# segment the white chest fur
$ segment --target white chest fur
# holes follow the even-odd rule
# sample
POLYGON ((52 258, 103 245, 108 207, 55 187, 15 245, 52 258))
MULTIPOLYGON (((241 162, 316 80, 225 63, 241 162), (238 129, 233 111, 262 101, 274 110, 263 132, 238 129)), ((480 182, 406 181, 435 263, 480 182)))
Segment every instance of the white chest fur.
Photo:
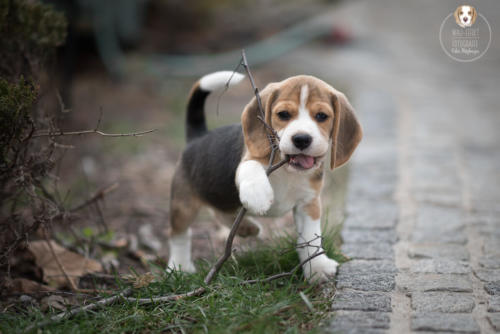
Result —
POLYGON ((314 189, 312 189, 310 182, 310 176, 308 175, 288 172, 284 169, 277 170, 269 176, 269 180, 274 193, 274 200, 271 208, 267 211, 266 216, 273 217, 281 216, 294 208, 298 204, 304 204, 310 202, 317 195, 314 189))

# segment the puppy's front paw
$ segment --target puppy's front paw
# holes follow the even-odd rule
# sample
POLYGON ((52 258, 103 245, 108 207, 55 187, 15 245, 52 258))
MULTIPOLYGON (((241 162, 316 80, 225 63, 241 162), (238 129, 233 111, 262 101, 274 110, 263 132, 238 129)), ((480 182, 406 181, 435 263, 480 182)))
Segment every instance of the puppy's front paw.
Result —
POLYGON ((332 279, 335 275, 337 270, 338 264, 336 261, 329 258, 324 254, 319 256, 304 264, 303 267, 304 274, 307 279, 314 282, 322 283, 327 282, 332 279))
POLYGON ((239 194, 242 205, 252 213, 259 215, 266 213, 270 208, 274 200, 274 195, 273 190, 267 178, 260 179, 247 181, 242 182, 239 187, 239 194))

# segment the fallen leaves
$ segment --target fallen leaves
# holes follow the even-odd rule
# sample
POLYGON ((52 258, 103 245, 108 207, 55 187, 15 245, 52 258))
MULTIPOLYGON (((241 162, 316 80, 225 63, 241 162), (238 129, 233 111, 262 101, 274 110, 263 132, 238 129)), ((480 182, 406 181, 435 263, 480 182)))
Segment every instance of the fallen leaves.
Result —
MULTIPOLYGON (((57 288, 68 287, 68 282, 63 271, 62 271, 52 253, 49 246, 45 240, 32 241, 29 245, 29 249, 34 255, 36 265, 42 269, 43 273, 43 280, 53 287, 57 288)), ((79 277, 89 273, 99 272, 103 270, 102 265, 96 261, 85 257, 79 254, 69 251, 58 244, 53 240, 49 240, 56 256, 62 265, 69 279, 77 286, 79 277)))

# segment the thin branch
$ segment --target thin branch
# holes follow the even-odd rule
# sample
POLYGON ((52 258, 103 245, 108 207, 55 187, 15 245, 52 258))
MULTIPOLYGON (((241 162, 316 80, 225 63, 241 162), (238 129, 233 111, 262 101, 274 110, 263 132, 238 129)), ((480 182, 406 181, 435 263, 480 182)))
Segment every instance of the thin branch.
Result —
POLYGON ((240 283, 242 285, 251 284, 262 283, 266 283, 280 278, 287 277, 294 275, 298 270, 300 268, 314 258, 318 256, 322 255, 326 253, 325 251, 317 251, 313 253, 313 254, 297 265, 291 270, 288 272, 281 273, 273 275, 264 279, 261 279, 247 280, 240 283))
POLYGON ((106 133, 99 130, 94 129, 92 130, 73 131, 69 132, 58 131, 52 132, 45 132, 34 134, 31 138, 43 137, 47 136, 51 137, 66 136, 78 135, 95 134, 106 137, 129 137, 127 136, 137 137, 156 131, 156 129, 154 129, 143 131, 127 133, 106 133))
POLYGON ((235 220, 233 224, 225 244, 225 249, 224 253, 211 268, 204 280, 205 284, 209 284, 216 276, 222 267, 224 263, 230 256, 232 252, 232 247, 233 241, 239 226, 247 210, 243 207, 241 207, 235 220))
POLYGON ((113 296, 102 299, 90 304, 83 306, 77 307, 53 316, 49 319, 40 323, 36 323, 31 325, 26 328, 25 332, 29 332, 34 329, 42 327, 50 324, 56 322, 60 321, 90 310, 93 310, 101 306, 105 306, 113 303, 119 299, 123 298, 131 294, 133 289, 127 288, 122 292, 113 296))
POLYGON ((180 294, 170 295, 157 297, 147 298, 137 298, 129 297, 124 299, 130 302, 136 302, 143 305, 146 304, 150 304, 159 302, 176 301, 184 298, 198 296, 206 292, 207 289, 204 287, 200 287, 186 293, 180 294))
POLYGON ((267 137, 272 147, 276 147, 276 141, 279 137, 277 135, 274 130, 268 130, 273 128, 270 125, 266 123, 265 118, 265 113, 259 92, 259 90, 256 85, 252 74, 250 70, 245 51, 246 50, 242 49, 242 65, 245 69, 249 78, 258 106, 259 111, 260 115, 256 117, 265 125, 267 130, 268 128, 267 137))
POLYGON ((118 188, 119 184, 120 183, 116 182, 112 184, 111 185, 104 188, 95 193, 92 197, 80 204, 73 208, 68 211, 73 212, 74 212, 79 210, 101 199, 107 194, 113 191, 118 188))

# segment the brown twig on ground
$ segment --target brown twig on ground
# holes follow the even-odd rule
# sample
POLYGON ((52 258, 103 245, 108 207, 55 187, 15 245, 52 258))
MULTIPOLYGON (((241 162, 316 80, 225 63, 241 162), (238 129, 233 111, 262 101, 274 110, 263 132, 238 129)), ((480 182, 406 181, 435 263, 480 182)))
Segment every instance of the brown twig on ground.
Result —
POLYGON ((117 300, 127 296, 131 294, 133 289, 128 288, 120 293, 113 296, 98 300, 98 301, 87 305, 71 309, 53 316, 49 319, 40 323, 36 323, 31 325, 26 328, 25 332, 29 332, 33 330, 50 324, 76 315, 87 311, 96 309, 96 308, 114 303, 117 300))
POLYGON ((324 251, 319 251, 319 246, 317 250, 311 255, 303 261, 297 265, 291 270, 290 271, 277 274, 268 277, 264 279, 261 279, 247 280, 240 283, 242 285, 248 284, 265 283, 281 278, 286 277, 292 276, 296 273, 299 268, 310 261, 314 258, 318 256, 327 253, 324 251))

